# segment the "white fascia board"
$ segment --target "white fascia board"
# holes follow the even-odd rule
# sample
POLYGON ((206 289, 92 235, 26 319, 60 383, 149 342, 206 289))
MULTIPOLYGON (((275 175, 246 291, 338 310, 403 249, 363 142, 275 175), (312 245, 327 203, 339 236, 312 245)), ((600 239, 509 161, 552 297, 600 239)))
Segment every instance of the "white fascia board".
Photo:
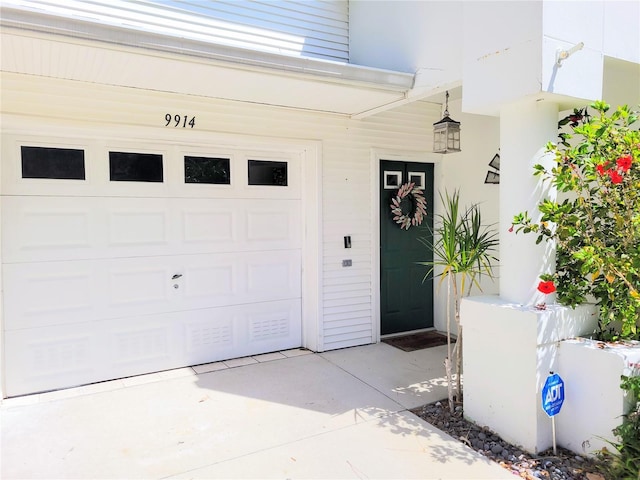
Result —
POLYGON ((0 26, 53 34, 132 47, 143 48, 161 52, 191 56, 216 62, 240 65, 246 68, 306 76, 331 82, 368 87, 397 92, 406 92, 414 86, 414 74, 374 68, 326 60, 278 54, 170 36, 78 19, 55 16, 36 11, 5 7, 0 8, 0 26))

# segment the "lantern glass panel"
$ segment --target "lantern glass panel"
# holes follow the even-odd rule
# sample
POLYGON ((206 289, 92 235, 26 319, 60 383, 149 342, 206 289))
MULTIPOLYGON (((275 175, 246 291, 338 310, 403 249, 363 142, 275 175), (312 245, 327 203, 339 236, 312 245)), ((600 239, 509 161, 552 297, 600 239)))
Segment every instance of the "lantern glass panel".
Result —
POLYGON ((460 131, 458 125, 448 125, 447 138, 447 151, 460 151, 460 131))
POLYGON ((446 152, 447 148, 447 135, 446 126, 436 126, 434 129, 434 134, 433 151, 437 153, 441 153, 446 152))

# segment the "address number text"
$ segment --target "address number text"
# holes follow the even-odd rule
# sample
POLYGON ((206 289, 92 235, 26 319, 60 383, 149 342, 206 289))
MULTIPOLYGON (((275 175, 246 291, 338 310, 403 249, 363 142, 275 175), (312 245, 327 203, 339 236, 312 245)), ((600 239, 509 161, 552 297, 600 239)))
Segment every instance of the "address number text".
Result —
POLYGON ((172 126, 175 128, 185 128, 189 127, 190 128, 194 128, 195 124, 195 116, 193 116, 189 119, 188 115, 173 115, 168 112, 165 116, 165 126, 172 126))

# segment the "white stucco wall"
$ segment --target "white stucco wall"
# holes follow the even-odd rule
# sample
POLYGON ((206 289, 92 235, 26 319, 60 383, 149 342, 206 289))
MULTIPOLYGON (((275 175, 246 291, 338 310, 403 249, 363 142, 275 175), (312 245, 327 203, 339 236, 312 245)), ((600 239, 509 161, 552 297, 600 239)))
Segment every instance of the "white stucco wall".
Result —
POLYGON ((625 104, 637 109, 640 104, 640 63, 634 63, 607 57, 604 62, 605 67, 604 71, 602 100, 613 106, 623 105, 625 104))
POLYGON ((640 33, 637 28, 640 17, 640 3, 636 1, 622 0, 573 1, 559 0, 548 0, 543 2, 543 33, 546 38, 554 39, 572 44, 584 42, 586 48, 599 52, 603 55, 637 63, 640 63, 640 33))
POLYGON ((462 30, 464 44, 463 57, 463 82, 464 86, 463 109, 470 112, 497 114, 499 105, 541 91, 540 76, 542 17, 542 7, 540 2, 529 1, 525 2, 465 2, 462 30))
POLYGON ((596 323, 596 317, 590 307, 579 307, 575 310, 554 305, 538 311, 533 307, 510 303, 496 296, 481 296, 463 300, 462 305, 462 320, 464 331, 464 366, 465 416, 479 425, 487 426, 506 440, 530 452, 539 453, 552 446, 551 422, 542 408, 541 390, 550 371, 560 372, 565 382, 569 382, 560 369, 558 358, 558 344, 561 339, 592 332, 596 323))
POLYGON ((509 103, 526 96, 542 93, 558 95, 558 102, 578 102, 603 98, 603 80, 607 57, 636 63, 640 61, 640 33, 636 27, 640 12, 640 3, 625 1, 533 1, 529 2, 464 2, 463 19, 463 83, 465 90, 463 109, 468 112, 497 114, 501 105, 509 103), (556 62, 558 50, 569 50, 581 42, 585 45, 558 66, 556 62))
POLYGON ((610 442, 615 440, 612 430, 622 423, 622 416, 632 408, 630 400, 620 388, 620 375, 632 375, 633 370, 637 375, 637 368, 630 368, 640 362, 640 348, 613 344, 603 344, 582 339, 575 339, 560 342, 558 352, 558 371, 565 383, 565 401, 556 419, 557 439, 559 445, 581 454, 593 454, 604 447, 611 449, 610 442))
MULTIPOLYGON (((488 164, 499 150, 499 120, 494 117, 461 113, 461 100, 457 100, 449 102, 449 111, 453 119, 461 122, 461 152, 441 156, 439 183, 441 185, 436 193, 436 213, 443 213, 439 193, 459 191, 461 206, 467 207, 475 203, 479 204, 482 213, 483 221, 486 225, 493 225, 497 234, 499 215, 499 184, 484 184, 487 171, 492 170, 488 164)), ((435 298, 435 315, 436 328, 443 331, 446 329, 446 281, 441 286, 435 298)), ((493 280, 485 276, 481 280, 482 293, 475 287, 471 294, 497 294, 499 285, 498 278, 500 270, 498 262, 493 272, 497 277, 493 280)), ((499 247, 495 254, 500 259, 499 247)))

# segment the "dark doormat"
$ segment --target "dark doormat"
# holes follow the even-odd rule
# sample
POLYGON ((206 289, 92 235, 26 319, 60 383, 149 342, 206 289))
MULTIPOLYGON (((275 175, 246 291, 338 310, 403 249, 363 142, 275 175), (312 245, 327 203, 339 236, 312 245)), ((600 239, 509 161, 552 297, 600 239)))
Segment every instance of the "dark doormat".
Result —
MULTIPOLYGON (((447 343, 447 336, 436 331, 426 331, 417 333, 381 339, 383 342, 407 352, 444 345, 447 343)), ((456 341, 452 337, 452 343, 456 341)))

